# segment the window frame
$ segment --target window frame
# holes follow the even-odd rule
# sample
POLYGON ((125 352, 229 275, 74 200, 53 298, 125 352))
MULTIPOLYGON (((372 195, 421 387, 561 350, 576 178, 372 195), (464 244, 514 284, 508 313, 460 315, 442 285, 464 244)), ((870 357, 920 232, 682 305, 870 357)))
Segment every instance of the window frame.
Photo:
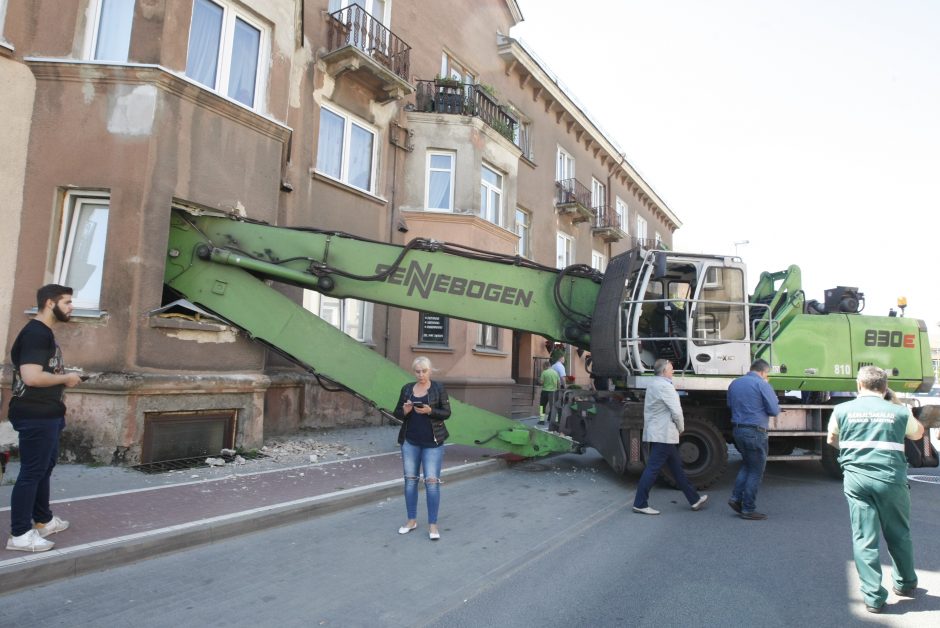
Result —
POLYGON ((636 217, 636 238, 645 242, 648 238, 648 221, 643 217, 638 214, 636 217))
POLYGON ((603 253, 595 249, 592 249, 591 267, 601 272, 605 272, 607 264, 607 256, 603 253))
MULTIPOLYGON (((128 48, 122 60, 99 59, 97 56, 97 49, 100 38, 100 31, 102 14, 106 0, 93 0, 94 12, 94 18, 89 21, 86 28, 85 44, 83 52, 83 59, 108 63, 123 64, 128 62, 131 39, 133 32, 133 10, 131 16, 131 26, 128 38, 128 48)), ((1 3, 6 0, 0 0, 0 5, 1 3)))
POLYGON ((498 226, 502 226, 502 213, 505 179, 505 174, 485 162, 481 163, 480 179, 481 193, 480 216, 481 218, 498 226), (489 201, 493 192, 497 193, 499 198, 498 206, 495 209, 495 220, 491 219, 488 214, 491 214, 493 210, 490 206, 489 201), (487 182, 483 176, 484 170, 488 170, 498 177, 499 183, 499 188, 491 183, 487 182))
POLYGON ((575 259, 575 238, 563 232, 559 231, 556 234, 556 268, 560 270, 573 264, 575 259), (565 253, 564 255, 566 264, 560 266, 558 265, 562 255, 559 255, 562 242, 564 242, 565 253))
POLYGON ((524 258, 530 258, 531 252, 531 225, 532 213, 519 207, 516 207, 514 216, 515 220, 515 231, 519 239, 517 246, 517 253, 524 258), (524 216, 524 221, 520 223, 519 218, 520 214, 524 216))
MULTIPOLYGON (((427 151, 426 163, 425 194, 424 208, 428 211, 451 213, 455 212, 455 194, 456 152, 433 149, 427 151), (430 185, 432 169, 431 160, 433 156, 445 156, 450 157, 451 161, 449 188, 450 192, 448 201, 449 205, 447 209, 432 207, 430 205, 430 185)), ((438 169, 434 169, 435 172, 443 172, 443 170, 438 169)))
POLYGON ((575 167, 576 163, 574 157, 562 147, 558 144, 556 154, 555 181, 561 181, 576 178, 576 171, 575 167), (561 173, 563 158, 566 165, 565 169, 565 173, 561 173), (568 168, 566 167, 570 165, 570 172, 567 172, 568 168))
MULTIPOLYGON (((386 28, 390 29, 390 25, 392 4, 392 0, 384 0, 384 11, 382 16, 377 16, 373 14, 374 4, 374 0, 365 0, 365 5, 361 5, 365 11, 374 18, 378 19, 386 28)), ((351 0, 330 0, 328 4, 328 12, 332 14, 353 4, 359 4, 351 0)))
POLYGON ((473 85, 477 84, 479 75, 467 65, 446 50, 442 50, 442 54, 440 72, 439 77, 447 79, 452 78, 464 84, 469 84, 473 85), (455 72, 455 65, 461 72, 455 72))
POLYGON ((374 306, 373 302, 349 298, 340 298, 324 295, 314 290, 303 289, 302 306, 309 312, 320 318, 353 339, 365 344, 372 344, 372 339, 374 306), (359 326, 360 334, 355 336, 349 331, 350 327, 348 316, 350 302, 361 306, 359 326), (323 310, 324 298, 337 302, 339 313, 339 325, 334 324, 328 319, 323 317, 323 310))
POLYGON ((476 348, 489 351, 499 351, 500 339, 500 328, 496 326, 480 323, 476 348))
MULTIPOLYGON (((216 77, 214 86, 209 86, 188 75, 190 44, 193 29, 192 20, 196 13, 193 9, 190 22, 187 46, 186 67, 183 74, 195 83, 208 89, 232 102, 237 103, 254 111, 263 112, 266 92, 268 60, 268 54, 271 44, 270 28, 249 13, 227 0, 204 0, 223 9, 221 33, 218 45, 218 57, 216 65, 216 77), (231 68, 235 25, 238 18, 259 31, 258 54, 256 61, 255 87, 252 104, 246 104, 228 95, 229 83, 231 76, 231 68)), ((198 0, 191 0, 193 8, 198 0)))
POLYGON ((100 257, 101 277, 99 290, 94 301, 84 301, 79 290, 73 295, 73 307, 78 310, 101 311, 101 296, 104 289, 104 265, 107 253, 107 244, 108 224, 110 220, 111 196, 108 191, 84 190, 69 190, 64 194, 57 238, 55 262, 53 274, 53 282, 62 285, 70 285, 67 278, 73 261, 70 257, 73 253, 77 227, 81 214, 82 204, 107 205, 107 219, 105 227, 104 244, 100 257))
POLYGON ((591 199, 592 205, 592 209, 595 209, 604 206, 606 202, 606 185, 595 177, 592 176, 591 199))
POLYGON ((314 167, 316 172, 321 175, 350 187, 375 196, 378 165, 377 165, 379 133, 378 129, 360 118, 342 110, 334 105, 323 103, 320 108, 325 109, 344 120, 343 152, 342 152, 339 178, 325 172, 319 168, 319 141, 322 130, 322 118, 318 119, 317 142, 317 160, 314 167), (348 181, 349 174, 348 170, 349 162, 349 147, 352 135, 351 128, 353 124, 372 134, 373 138, 372 145, 370 180, 370 186, 367 190, 348 181))
POLYGON ((618 227, 623 230, 629 235, 628 226, 629 206, 620 196, 616 196, 615 211, 619 222, 618 227))

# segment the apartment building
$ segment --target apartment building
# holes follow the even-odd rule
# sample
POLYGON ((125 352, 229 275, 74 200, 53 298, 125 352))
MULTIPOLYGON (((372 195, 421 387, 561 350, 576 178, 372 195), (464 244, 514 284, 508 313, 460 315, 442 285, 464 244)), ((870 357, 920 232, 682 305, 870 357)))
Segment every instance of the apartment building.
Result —
MULTIPOLYGON (((171 207, 224 210, 276 224, 341 230, 388 243, 426 237, 523 257, 555 268, 580 263, 602 269, 610 258, 639 244, 668 247, 681 223, 535 54, 508 34, 522 18, 516 1, 490 0, 457 4, 434 0, 0 0, 0 81, 11 87, 0 97, 0 138, 10 150, 0 180, 5 243, 0 264, 0 323, 4 347, 3 402, 9 397, 9 347, 31 310, 36 286, 53 281, 75 286, 76 321, 56 332, 69 363, 101 376, 69 394, 70 417, 62 448, 74 459, 127 463, 197 455, 221 445, 257 447, 265 437, 304 428, 380 419, 379 414, 350 395, 326 391, 309 375, 245 338, 237 329, 174 304, 162 282, 171 207)), ((406 369, 416 355, 429 355, 454 396, 509 416, 514 384, 531 382, 537 364, 547 356, 547 339, 506 329, 286 287, 284 293, 406 369)), ((577 383, 589 384, 582 356, 572 352, 568 363, 577 383)))

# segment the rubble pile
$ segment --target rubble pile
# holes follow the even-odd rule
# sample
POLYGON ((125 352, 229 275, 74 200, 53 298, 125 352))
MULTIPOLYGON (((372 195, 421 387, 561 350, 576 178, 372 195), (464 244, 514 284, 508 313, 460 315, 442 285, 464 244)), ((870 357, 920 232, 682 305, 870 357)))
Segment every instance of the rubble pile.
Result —
POLYGON ((332 443, 319 441, 311 438, 299 438, 291 439, 270 439, 259 451, 277 461, 316 462, 346 457, 355 452, 348 445, 341 443, 332 443))

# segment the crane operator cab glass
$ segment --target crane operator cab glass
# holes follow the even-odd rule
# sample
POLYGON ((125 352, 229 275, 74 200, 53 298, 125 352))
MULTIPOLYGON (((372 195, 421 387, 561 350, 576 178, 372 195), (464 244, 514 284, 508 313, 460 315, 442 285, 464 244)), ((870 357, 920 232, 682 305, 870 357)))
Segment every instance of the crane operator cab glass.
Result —
POLYGON ((624 349, 623 362, 630 372, 640 374, 652 371, 654 361, 662 358, 670 360, 677 371, 684 374, 735 375, 746 373, 751 362, 747 300, 744 265, 734 258, 649 251, 627 282, 622 318, 621 345, 624 349))

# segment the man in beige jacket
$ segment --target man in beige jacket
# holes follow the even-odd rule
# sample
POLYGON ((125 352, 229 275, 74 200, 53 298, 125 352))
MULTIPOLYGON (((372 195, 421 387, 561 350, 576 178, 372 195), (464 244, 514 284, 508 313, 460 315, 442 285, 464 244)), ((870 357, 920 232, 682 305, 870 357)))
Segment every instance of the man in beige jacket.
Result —
POLYGON ((693 511, 699 511, 708 499, 708 495, 699 495, 689 482, 682 468, 678 450, 679 437, 684 429, 684 419, 678 394, 672 382, 673 366, 668 360, 660 359, 654 363, 654 375, 646 390, 644 406, 644 420, 643 441, 650 443, 646 466, 638 485, 633 507, 633 512, 650 515, 657 515, 661 512, 650 507, 648 501, 649 493, 663 466, 667 465, 677 485, 682 490, 693 511))

